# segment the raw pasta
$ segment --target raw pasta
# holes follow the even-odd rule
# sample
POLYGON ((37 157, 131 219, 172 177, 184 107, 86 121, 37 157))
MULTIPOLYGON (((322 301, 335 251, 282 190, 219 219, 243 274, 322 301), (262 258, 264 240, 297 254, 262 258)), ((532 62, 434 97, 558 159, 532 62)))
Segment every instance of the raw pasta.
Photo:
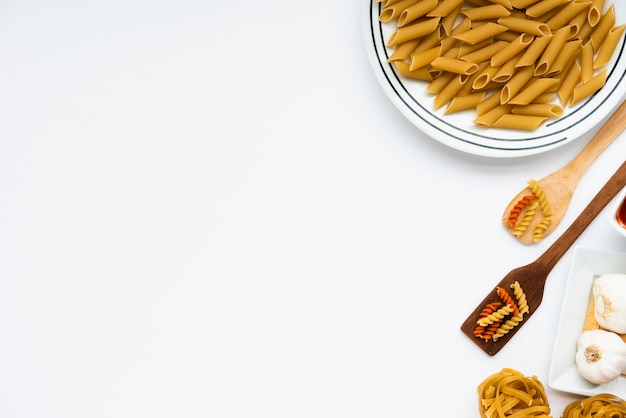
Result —
POLYGON ((534 230, 533 237, 533 242, 539 242, 543 239, 544 235, 545 232, 551 223, 553 218, 551 215, 543 218, 541 220, 537 225, 534 230))
POLYGON ((506 316, 512 312, 512 308, 508 305, 500 308, 496 311, 489 315, 478 320, 477 324, 484 327, 494 323, 501 320, 506 316))
POLYGON ((434 9, 438 5, 438 0, 422 0, 408 7, 401 12, 398 18, 398 26, 401 27, 406 25, 426 15, 434 9))
POLYGON ((562 418, 614 418, 626 416, 626 401, 615 395, 607 393, 601 393, 582 399, 573 401, 566 406, 562 414, 562 418))
POLYGON ((519 316, 520 312, 516 303, 514 299, 510 295, 506 289, 502 287, 497 287, 496 290, 497 295, 499 296, 503 303, 511 307, 513 316, 519 316))
POLYGON ((546 23, 519 17, 510 16, 497 19, 497 23, 515 32, 524 33, 540 36, 544 36, 551 35, 552 32, 546 23))
POLYGON ((600 73, 596 75, 586 83, 580 84, 573 89, 571 100, 571 104, 575 104, 581 101, 595 93, 602 88, 606 80, 606 76, 607 70, 605 69, 600 73))
POLYGON ((608 72, 606 68, 624 37, 626 25, 616 25, 614 5, 604 5, 604 0, 381 0, 380 20, 386 22, 396 21, 396 28, 386 41, 390 52, 388 61, 394 65, 401 76, 426 83, 426 91, 433 96, 433 107, 437 110, 443 108, 445 114, 475 109, 474 123, 478 126, 520 130, 534 130, 550 119, 562 116, 566 107, 574 106, 590 97, 604 86, 608 72))
POLYGON ((563 108, 555 104, 549 103, 535 103, 522 106, 514 106, 511 111, 513 114, 542 116, 548 118, 554 118, 563 115, 563 108))
POLYGON ((533 130, 537 128, 547 120, 547 118, 542 116, 530 115, 521 115, 510 113, 503 115, 490 126, 498 128, 512 129, 521 130, 533 130))
POLYGON ((545 388, 536 376, 527 376, 516 370, 509 368, 505 368, 489 376, 480 383, 477 388, 479 413, 482 418, 504 418, 512 416, 521 417, 550 418, 550 408, 545 388))
POLYGON ((531 204, 527 209, 522 220, 518 224, 514 230, 513 235, 517 237, 521 237, 531 223, 535 215, 537 207, 539 206, 539 201, 534 200, 531 204))
POLYGON ((506 334, 512 329, 519 325, 522 320, 521 314, 517 314, 507 320, 498 327, 492 335, 492 340, 495 342, 500 338, 506 334))
POLYGON ((604 0, 593 0, 588 14, 588 21, 591 26, 596 26, 599 21, 602 11, 604 7, 604 0))
POLYGON ((604 41, 600 47, 596 57, 593 65, 594 69, 597 69, 607 65, 613 54, 616 48, 619 41, 623 36, 626 25, 622 25, 611 28, 605 37, 604 41))
POLYGON ((540 207, 544 215, 551 215, 552 211, 548 203, 547 198, 540 185, 539 182, 534 179, 530 179, 527 183, 530 189, 534 195, 537 199, 540 207))
POLYGON ((466 9, 461 11, 461 13, 473 21, 485 20, 490 19, 496 19, 500 17, 505 17, 511 14, 510 10, 503 6, 498 4, 492 4, 484 6, 466 9))
POLYGON ((524 314, 529 312, 525 294, 517 281, 510 286, 513 290, 514 297, 512 297, 506 289, 502 287, 496 287, 496 293, 501 302, 492 302, 487 304, 480 312, 478 321, 473 333, 477 337, 486 342, 492 341, 495 342, 508 333, 522 322, 524 314), (503 307, 500 306, 504 303, 503 307))
POLYGON ((515 227, 517 221, 521 212, 528 204, 535 199, 535 195, 531 194, 523 197, 516 203, 512 209, 509 214, 507 224, 508 222, 509 227, 515 227))
POLYGON ((511 286, 514 292, 515 297, 517 301, 519 310, 522 315, 529 312, 529 308, 527 302, 526 296, 518 281, 515 281, 511 286))

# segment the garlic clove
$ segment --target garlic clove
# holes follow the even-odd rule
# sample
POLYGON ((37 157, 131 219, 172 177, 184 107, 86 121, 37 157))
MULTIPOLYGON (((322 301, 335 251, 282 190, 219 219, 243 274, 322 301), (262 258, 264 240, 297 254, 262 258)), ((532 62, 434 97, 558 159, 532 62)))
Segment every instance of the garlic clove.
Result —
POLYGON ((617 333, 598 329, 585 331, 580 334, 577 343, 577 350, 575 359, 578 370, 581 376, 590 382, 596 384, 602 384, 610 382, 619 377, 626 369, 626 344, 617 333))
POLYGON ((626 274, 610 273, 597 277, 594 281, 592 292, 594 303, 594 315, 596 320, 601 327, 607 330, 620 334, 626 334, 626 274))

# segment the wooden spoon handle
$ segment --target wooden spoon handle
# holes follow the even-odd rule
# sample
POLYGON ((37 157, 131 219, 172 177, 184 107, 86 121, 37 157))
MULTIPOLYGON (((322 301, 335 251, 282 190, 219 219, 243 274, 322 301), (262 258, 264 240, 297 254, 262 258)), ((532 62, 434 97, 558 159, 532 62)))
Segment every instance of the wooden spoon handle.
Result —
POLYGON ((626 101, 624 101, 606 122, 602 127, 586 145, 564 168, 567 173, 567 177, 572 184, 577 184, 584 173, 598 157, 613 141, 626 127, 626 101))
POLYGON ((626 160, 624 162, 577 217, 566 231, 537 259, 538 264, 542 265, 544 269, 551 270, 554 266, 580 235, 593 220, 622 188, 626 186, 626 160))

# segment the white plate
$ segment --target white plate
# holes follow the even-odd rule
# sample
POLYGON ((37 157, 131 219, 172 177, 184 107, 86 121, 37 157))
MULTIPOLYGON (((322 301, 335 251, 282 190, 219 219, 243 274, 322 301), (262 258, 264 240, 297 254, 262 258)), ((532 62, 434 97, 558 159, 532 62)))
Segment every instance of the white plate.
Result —
MULTIPOLYGON (((426 134, 444 144, 461 151, 477 155, 492 157, 514 157, 532 155, 554 149, 581 137, 611 113, 622 101, 626 92, 626 49, 623 38, 617 47, 612 60, 607 67, 608 75, 606 85, 595 95, 574 107, 566 108, 563 116, 549 121, 534 131, 519 131, 479 127, 474 124, 475 112, 468 111, 444 115, 444 109, 433 110, 433 96, 426 93, 424 82, 402 78, 387 60, 390 52, 386 45, 387 40, 396 27, 395 22, 381 23, 378 18, 381 10, 381 3, 371 0, 365 0, 364 5, 364 32, 366 47, 375 73, 381 85, 390 99, 405 117, 426 134)), ((626 23, 626 7, 621 0, 605 3, 607 7, 611 4, 615 4, 616 24, 626 23)))
POLYGON ((578 372, 575 360, 577 339, 582 332, 591 293, 593 279, 601 274, 610 273, 626 273, 626 253, 603 251, 577 247, 574 253, 566 285, 557 334, 549 371, 549 378, 548 385, 553 389, 586 396, 591 396, 601 393, 610 393, 626 400, 626 378, 622 376, 610 383, 599 385, 592 384, 582 377, 578 372))

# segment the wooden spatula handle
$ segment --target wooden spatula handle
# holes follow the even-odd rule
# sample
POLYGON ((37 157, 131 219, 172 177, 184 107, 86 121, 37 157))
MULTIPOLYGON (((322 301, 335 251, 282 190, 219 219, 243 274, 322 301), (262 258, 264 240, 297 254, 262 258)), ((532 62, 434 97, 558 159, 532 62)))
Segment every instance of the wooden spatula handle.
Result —
POLYGON ((541 255, 537 261, 546 269, 551 270, 563 255, 571 246, 586 228, 621 189, 626 186, 626 160, 604 185, 563 234, 541 255))
POLYGON ((624 101, 616 110, 589 142, 585 146, 564 168, 567 172, 567 178, 568 176, 575 185, 584 173, 598 157, 613 141, 626 127, 626 101, 624 101))

